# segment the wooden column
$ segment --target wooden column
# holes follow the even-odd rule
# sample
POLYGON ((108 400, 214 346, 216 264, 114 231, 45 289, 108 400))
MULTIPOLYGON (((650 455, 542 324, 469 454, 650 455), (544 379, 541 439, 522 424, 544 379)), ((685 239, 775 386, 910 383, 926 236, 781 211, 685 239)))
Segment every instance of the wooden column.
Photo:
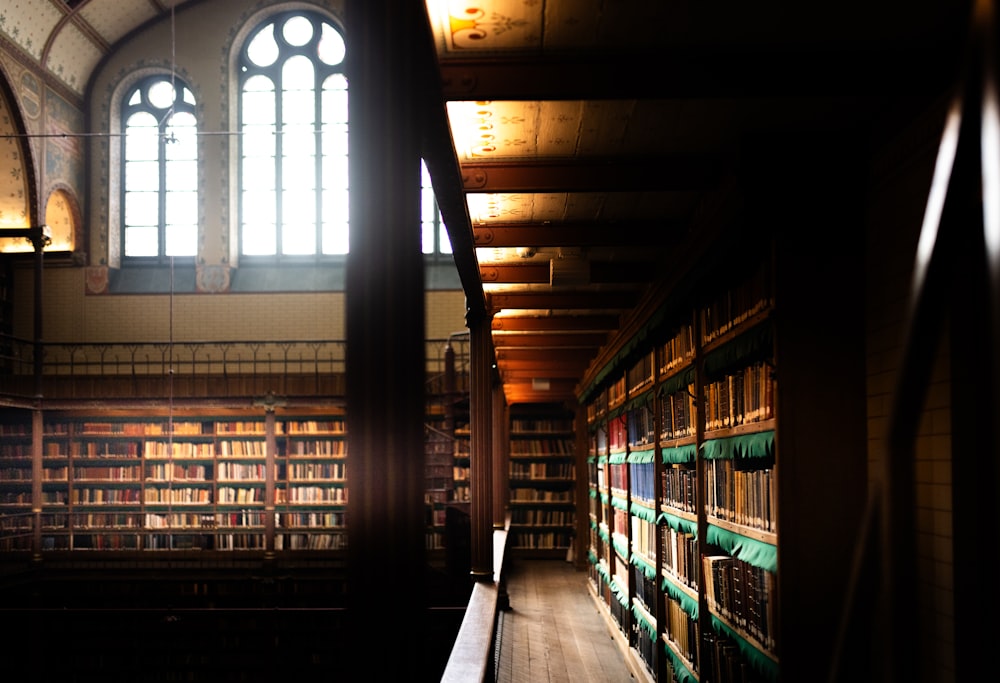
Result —
POLYGON ((509 499, 509 415, 504 394, 500 383, 495 382, 492 393, 493 421, 492 444, 492 513, 493 527, 500 529, 504 527, 509 499))
POLYGON ((418 4, 383 0, 347 0, 347 21, 350 136, 350 249, 346 269, 346 386, 348 441, 348 633, 359 659, 344 666, 361 664, 378 680, 409 680, 422 666, 426 624, 424 490, 425 330, 423 258, 420 241, 420 204, 419 109, 416 105, 417 67, 413 43, 415 22, 426 21, 418 4), (365 653, 382 652, 377 659, 363 660, 365 653))
POLYGON ((493 574, 492 521, 492 482, 494 474, 491 466, 493 443, 492 437, 493 419, 492 401, 493 391, 492 370, 491 323, 488 316, 469 313, 466 324, 470 331, 470 471, 471 575, 475 581, 491 581, 493 574))

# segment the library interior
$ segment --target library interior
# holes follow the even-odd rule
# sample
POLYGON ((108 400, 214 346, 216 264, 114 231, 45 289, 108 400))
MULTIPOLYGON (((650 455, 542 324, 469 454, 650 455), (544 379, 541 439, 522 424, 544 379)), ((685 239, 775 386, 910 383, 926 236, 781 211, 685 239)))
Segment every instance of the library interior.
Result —
POLYGON ((1000 546, 1000 400, 1000 21, 995 0, 685 2, 667 0, 21 0, 0 5, 0 617, 6 624, 4 667, 18 681, 497 681, 510 573, 557 565, 570 570, 635 680, 651 683, 951 683, 991 670, 998 588, 987 572, 1000 546))

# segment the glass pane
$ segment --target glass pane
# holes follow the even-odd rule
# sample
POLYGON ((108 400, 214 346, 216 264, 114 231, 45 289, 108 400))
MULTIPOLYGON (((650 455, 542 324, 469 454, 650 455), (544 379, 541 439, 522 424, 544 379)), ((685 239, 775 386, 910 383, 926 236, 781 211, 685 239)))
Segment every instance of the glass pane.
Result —
POLYGON ((193 94, 189 89, 185 87, 182 91, 182 97, 183 101, 189 104, 193 105, 196 103, 193 94))
POLYGON ((192 160, 197 158, 197 151, 196 122, 193 114, 182 112, 171 116, 166 129, 167 143, 165 151, 167 159, 188 159, 192 160))
POLYGON ((340 64, 344 60, 346 52, 346 47, 343 38, 339 32, 330 25, 323 23, 321 38, 319 45, 318 56, 320 60, 329 65, 335 65, 340 64))
POLYGON ((316 217, 315 212, 315 194, 310 190, 285 190, 282 195, 282 222, 284 226, 289 227, 297 226, 311 233, 315 232, 316 217))
POLYGON ((337 223, 323 223, 323 253, 327 255, 336 254, 347 254, 349 250, 349 231, 347 222, 337 223))
POLYGON ((242 212, 244 224, 253 221, 261 221, 274 222, 276 207, 276 196, 274 192, 258 191, 251 192, 244 191, 242 197, 242 212))
POLYGON ((168 80, 160 80, 150 85, 147 92, 148 101, 154 107, 161 109, 167 109, 174 103, 176 94, 173 86, 168 80))
POLYGON ((166 164, 166 189, 169 191, 193 191, 197 190, 198 176, 197 162, 193 161, 171 161, 166 164))
POLYGON ((432 223, 435 221, 436 207, 433 190, 424 187, 421 192, 421 220, 426 223, 432 223))
POLYGON ((273 190, 275 187, 275 167, 273 157, 266 157, 262 158, 247 158, 243 160, 242 175, 242 185, 244 190, 273 190))
POLYGON ((159 192, 128 192, 125 196, 125 225, 130 226, 158 226, 158 208, 159 192))
POLYGON ((249 255, 276 255, 276 229, 273 223, 255 223, 244 223, 242 230, 242 253, 249 255))
POLYGON ((347 190, 327 190, 322 193, 323 204, 322 209, 323 219, 324 223, 347 225, 349 218, 349 196, 347 190))
POLYGON ((283 130, 282 141, 282 152, 285 157, 311 157, 315 154, 316 142, 316 135, 312 126, 285 126, 283 130))
POLYGON ((422 230, 421 242, 422 246, 422 253, 426 254, 430 254, 434 253, 434 223, 422 223, 422 230))
POLYGON ((322 94, 323 118, 324 123, 348 123, 348 101, 347 82, 342 74, 334 74, 324 81, 322 94))
POLYGON ((137 257, 146 256, 158 256, 158 229, 155 227, 127 227, 125 231, 125 255, 137 257))
POLYGON ((304 157, 300 159, 286 159, 282 166, 282 188, 288 190, 312 190, 316 187, 315 170, 315 163, 313 157, 304 157))
POLYGON ((309 42, 313 34, 313 25, 309 20, 302 16, 294 16, 286 21, 282 29, 282 36, 290 45, 301 46, 309 42))
POLYGON ((348 153, 348 136, 346 124, 324 124, 322 142, 324 156, 342 156, 346 157, 348 153))
POLYGON ((243 128, 241 137, 242 145, 242 153, 244 157, 260 157, 273 158, 276 150, 276 139, 275 130, 273 125, 265 126, 247 126, 243 128))
POLYGON ((293 224, 284 226, 282 234, 282 252, 286 255, 311 255, 316 253, 316 247, 315 224, 306 225, 293 224))
POLYGON ((159 187, 159 164, 155 161, 132 161, 126 162, 125 169, 125 185, 126 191, 158 191, 159 187))
POLYGON ((197 251, 197 226, 194 224, 186 225, 168 225, 166 233, 166 256, 195 256, 197 251))
POLYGON ((439 222, 439 229, 440 253, 445 254, 452 254, 453 252, 450 237, 443 222, 439 222))
MULTIPOLYGON (((275 97, 273 88, 268 90, 254 91, 244 91, 242 95, 241 110, 242 121, 244 125, 275 124, 275 97)), ((259 77, 254 77, 255 79, 260 78, 270 84, 270 80, 259 77)))
POLYGON ((282 116, 284 124, 307 124, 311 127, 315 119, 315 93, 311 90, 285 90, 282 94, 282 116))
POLYGON ((278 47, 274 37, 274 24, 269 24, 260 30, 253 38, 248 46, 247 51, 248 59, 252 64, 263 67, 273 64, 278 55, 278 47))
POLYGON ((159 129, 156 119, 150 114, 145 111, 131 115, 126 123, 125 138, 125 152, 126 160, 141 160, 158 159, 159 153, 159 129))
POLYGON ((197 224, 198 220, 197 191, 189 192, 168 192, 166 195, 166 222, 168 226, 173 225, 197 224))
POLYGON ((315 86, 314 65, 308 58, 302 55, 297 55, 288 59, 284 64, 282 70, 282 88, 285 91, 302 90, 314 90, 315 86))
POLYGON ((345 156, 328 156, 323 158, 323 187, 326 189, 346 189, 348 186, 348 158, 345 156))
POLYGON ((141 95, 141 91, 137 89, 131 95, 127 103, 130 106, 138 104, 142 102, 141 95))

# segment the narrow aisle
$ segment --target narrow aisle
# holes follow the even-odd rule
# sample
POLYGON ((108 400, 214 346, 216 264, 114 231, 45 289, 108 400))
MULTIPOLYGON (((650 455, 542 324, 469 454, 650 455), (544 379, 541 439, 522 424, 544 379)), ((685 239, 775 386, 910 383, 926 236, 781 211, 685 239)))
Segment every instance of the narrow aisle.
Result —
POLYGON ((517 558, 513 560, 508 571, 507 584, 511 610, 501 613, 498 627, 499 653, 497 664, 497 681, 504 683, 619 683, 639 680, 630 670, 623 651, 588 590, 586 571, 575 569, 571 563, 559 560, 533 560, 517 558))

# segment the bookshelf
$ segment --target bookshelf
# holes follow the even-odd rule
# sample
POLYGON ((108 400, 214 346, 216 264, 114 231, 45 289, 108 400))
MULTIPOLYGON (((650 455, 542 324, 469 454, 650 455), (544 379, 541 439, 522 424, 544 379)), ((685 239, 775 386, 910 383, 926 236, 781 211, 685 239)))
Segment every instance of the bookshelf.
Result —
POLYGON ((565 556, 572 542, 576 516, 574 489, 576 473, 575 463, 573 415, 563 405, 523 404, 511 408, 509 470, 512 547, 516 552, 536 556, 565 556))
POLYGON ((168 411, 156 407, 42 410, 40 449, 36 454, 33 423, 27 410, 23 419, 5 418, 0 452, 0 498, 5 526, 2 538, 3 550, 37 551, 235 551, 338 550, 346 547, 347 461, 344 410, 333 405, 321 412, 309 408, 299 412, 191 406, 168 411), (41 510, 36 523, 32 513, 41 510))
POLYGON ((602 611, 652 681, 794 682, 816 667, 825 646, 800 627, 836 623, 848 558, 828 556, 832 548, 850 548, 853 524, 838 529, 837 516, 857 517, 865 493, 863 406, 843 406, 839 396, 853 395, 863 374, 863 355, 850 345, 838 346, 845 337, 844 321, 860 321, 845 292, 829 292, 822 274, 836 267, 836 255, 807 259, 795 249, 777 249, 778 241, 754 252, 758 258, 730 265, 725 279, 718 278, 719 267, 696 278, 682 300, 666 301, 637 338, 581 395, 587 417, 590 536, 588 550, 590 590, 602 611), (797 615, 795 628, 782 630, 783 610, 797 615), (829 359, 824 364, 799 349, 811 349, 829 359), (796 288, 780 288, 793 272, 796 288))

